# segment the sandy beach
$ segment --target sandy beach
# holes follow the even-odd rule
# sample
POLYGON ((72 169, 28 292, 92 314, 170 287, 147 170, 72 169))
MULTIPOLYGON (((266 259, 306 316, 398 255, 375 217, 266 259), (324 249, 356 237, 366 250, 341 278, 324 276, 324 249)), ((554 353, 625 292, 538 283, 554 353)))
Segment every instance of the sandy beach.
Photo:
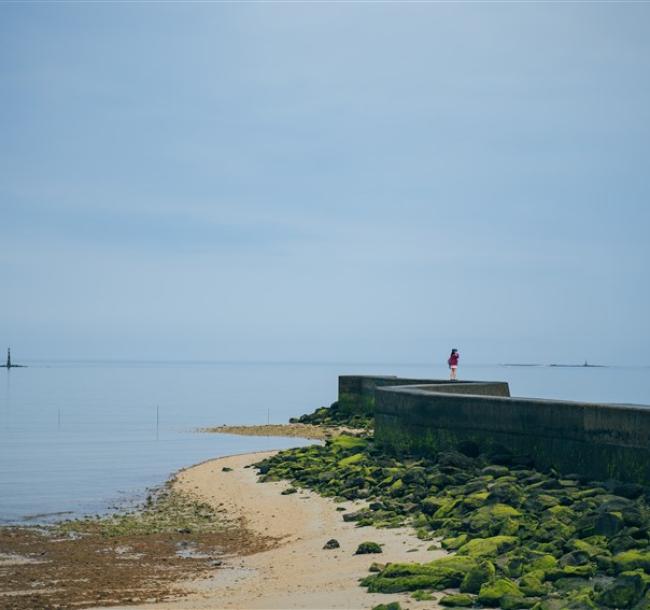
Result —
POLYGON ((368 575, 368 568, 372 562, 429 561, 446 553, 441 550, 427 551, 431 543, 419 540, 412 530, 406 528, 392 529, 358 528, 352 523, 345 523, 337 506, 354 510, 355 503, 340 504, 307 491, 282 496, 281 491, 290 485, 286 482, 258 483, 256 469, 245 467, 274 453, 268 452, 220 458, 187 469, 179 473, 174 483, 175 489, 193 495, 234 517, 242 519, 248 530, 278 540, 275 548, 243 557, 233 555, 224 557, 224 563, 207 578, 181 584, 190 594, 182 599, 136 606, 145 609, 158 608, 162 610, 183 609, 360 609, 367 610, 378 604, 399 601, 411 610, 439 608, 435 601, 417 602, 405 594, 369 594, 358 584, 358 580, 368 575), (383 545, 383 554, 353 555, 358 544, 365 541, 374 541, 383 545), (340 549, 324 550, 323 546, 331 537, 339 541, 340 549))

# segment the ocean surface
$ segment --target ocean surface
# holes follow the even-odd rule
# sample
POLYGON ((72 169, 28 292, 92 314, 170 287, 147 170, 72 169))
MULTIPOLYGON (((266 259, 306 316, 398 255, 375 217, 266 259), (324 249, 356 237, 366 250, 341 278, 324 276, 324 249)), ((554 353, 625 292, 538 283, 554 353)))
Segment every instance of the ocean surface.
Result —
MULTIPOLYGON (((447 378, 448 371, 443 366, 371 364, 214 363, 80 362, 25 362, 29 368, 0 369, 0 523, 40 523, 79 515, 104 513, 113 509, 131 506, 144 498, 148 488, 164 483, 175 470, 218 456, 295 446, 310 442, 296 439, 208 434, 197 432, 197 428, 226 424, 251 424, 280 423, 336 400, 338 374, 385 374, 430 378, 447 378)), ((567 368, 540 366, 492 366, 461 366, 459 379, 509 381, 512 395, 604 402, 650 404, 650 367, 567 368)))

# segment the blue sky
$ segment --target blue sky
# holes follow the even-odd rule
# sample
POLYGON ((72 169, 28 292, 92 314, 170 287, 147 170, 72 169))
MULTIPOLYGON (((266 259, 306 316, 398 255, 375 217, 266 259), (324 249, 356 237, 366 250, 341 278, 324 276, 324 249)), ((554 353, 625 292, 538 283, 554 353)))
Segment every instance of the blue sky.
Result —
POLYGON ((171 358, 237 360, 440 362, 452 346, 460 349, 466 363, 589 361, 617 364, 650 364, 650 291, 648 279, 650 212, 650 5, 634 3, 348 3, 0 3, 0 281, 1 291, 0 342, 26 358, 171 358))

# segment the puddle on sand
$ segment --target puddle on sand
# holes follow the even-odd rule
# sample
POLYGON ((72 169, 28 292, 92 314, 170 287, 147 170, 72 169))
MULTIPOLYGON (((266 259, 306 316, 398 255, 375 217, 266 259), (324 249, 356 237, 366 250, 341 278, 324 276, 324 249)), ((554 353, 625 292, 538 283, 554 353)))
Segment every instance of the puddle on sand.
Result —
POLYGON ((214 553, 207 553, 200 551, 198 551, 195 544, 186 542, 181 542, 177 544, 178 549, 175 554, 179 557, 183 558, 200 559, 210 559, 214 557, 214 553))

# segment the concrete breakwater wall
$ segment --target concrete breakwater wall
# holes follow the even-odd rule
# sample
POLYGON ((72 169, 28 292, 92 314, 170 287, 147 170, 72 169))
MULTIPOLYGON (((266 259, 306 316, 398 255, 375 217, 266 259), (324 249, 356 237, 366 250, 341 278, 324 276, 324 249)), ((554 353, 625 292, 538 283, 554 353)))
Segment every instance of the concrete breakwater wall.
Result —
POLYGON ((461 448, 464 452, 487 451, 497 455, 531 459, 538 468, 554 468, 561 472, 578 474, 595 479, 614 479, 650 485, 650 407, 510 397, 507 382, 455 382, 431 380, 411 380, 387 377, 344 376, 339 378, 339 400, 346 409, 375 413, 375 439, 387 449, 400 453, 429 454, 442 450, 461 448))

